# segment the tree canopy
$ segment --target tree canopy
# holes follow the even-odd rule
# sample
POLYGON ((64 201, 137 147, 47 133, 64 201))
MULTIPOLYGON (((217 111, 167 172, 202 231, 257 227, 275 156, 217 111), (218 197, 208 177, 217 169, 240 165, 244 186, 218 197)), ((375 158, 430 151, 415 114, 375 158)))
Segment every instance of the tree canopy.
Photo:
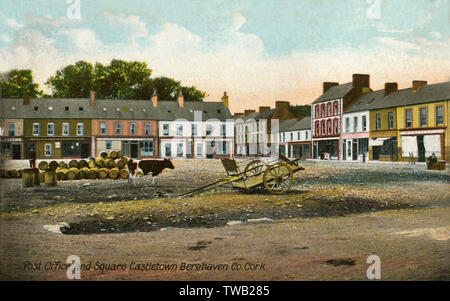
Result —
POLYGON ((294 115, 297 118, 301 116, 311 116, 311 105, 297 105, 293 106, 290 106, 290 110, 294 115))
POLYGON ((109 99, 150 99, 156 89, 161 100, 176 100, 181 91, 186 100, 195 101, 202 101, 207 93, 199 90, 195 87, 183 87, 180 82, 168 77, 163 77, 151 78, 152 71, 145 62, 117 60, 113 59, 108 66, 97 62, 94 67, 91 63, 80 61, 72 65, 69 65, 59 70, 47 80, 46 85, 52 89, 54 97, 60 97, 64 98, 73 97, 89 97, 91 91, 96 91, 98 98, 109 99))
POLYGON ((39 88, 39 84, 35 83, 33 77, 32 70, 26 69, 22 69, 20 70, 14 70, 4 73, 0 75, 1 95, 5 98, 23 98, 27 94, 31 97, 36 98, 34 97, 42 96, 43 92, 39 88))

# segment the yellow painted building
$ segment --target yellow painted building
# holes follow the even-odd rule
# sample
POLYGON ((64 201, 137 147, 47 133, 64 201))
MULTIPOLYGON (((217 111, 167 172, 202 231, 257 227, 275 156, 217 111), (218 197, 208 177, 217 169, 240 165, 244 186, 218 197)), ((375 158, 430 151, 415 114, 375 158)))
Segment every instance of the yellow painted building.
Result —
POLYGON ((424 81, 413 81, 412 88, 397 90, 397 83, 386 83, 385 88, 385 93, 373 99, 370 105, 370 135, 369 144, 370 160, 389 161, 404 161, 425 162, 427 158, 433 154, 440 160, 450 161, 449 116, 450 82, 429 85, 424 81))

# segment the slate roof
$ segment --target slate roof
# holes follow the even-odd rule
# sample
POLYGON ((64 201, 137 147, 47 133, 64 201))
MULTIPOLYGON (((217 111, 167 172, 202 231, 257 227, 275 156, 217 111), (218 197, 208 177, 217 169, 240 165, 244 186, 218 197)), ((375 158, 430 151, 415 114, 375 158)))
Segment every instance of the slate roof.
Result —
POLYGON ((311 118, 312 117, 308 116, 299 120, 297 119, 293 119, 281 120, 280 123, 279 130, 280 132, 284 132, 302 130, 307 130, 311 129, 311 118))
POLYGON ((415 92, 410 88, 399 90, 388 95, 388 96, 377 99, 374 103, 370 105, 370 109, 378 109, 402 106, 406 106, 418 104, 434 102, 441 101, 450 100, 450 81, 446 82, 427 85, 422 87, 415 92))
POLYGON ((383 89, 384 90, 379 90, 363 94, 352 106, 347 109, 344 113, 350 113, 364 111, 370 110, 375 104, 383 98, 384 98, 385 90, 383 89))
POLYGON ((348 83, 332 87, 325 93, 323 94, 312 103, 317 103, 324 102, 330 100, 342 98, 346 95, 351 91, 353 87, 353 84, 354 83, 350 82, 348 83))
POLYGON ((150 100, 112 100, 96 99, 96 106, 90 105, 90 98, 67 99, 69 98, 32 98, 29 105, 23 105, 23 99, 1 99, 0 102, 1 107, 0 118, 25 118, 29 119, 33 118, 72 119, 112 119, 135 120, 157 120, 170 121, 182 118, 190 121, 194 120, 194 111, 202 111, 202 120, 213 119, 224 120, 233 118, 232 114, 223 102, 209 102, 185 101, 183 109, 179 106, 177 101, 159 101, 156 109, 150 100))

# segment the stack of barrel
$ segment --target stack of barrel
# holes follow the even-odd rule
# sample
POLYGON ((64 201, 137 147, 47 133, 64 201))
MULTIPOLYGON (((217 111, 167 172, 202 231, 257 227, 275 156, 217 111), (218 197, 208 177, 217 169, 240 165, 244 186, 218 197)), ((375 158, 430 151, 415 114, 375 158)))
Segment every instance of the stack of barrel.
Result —
POLYGON ((102 152, 100 158, 91 158, 88 160, 72 160, 67 163, 63 161, 59 162, 53 161, 49 163, 42 161, 38 164, 42 174, 44 174, 50 165, 56 166, 55 170, 57 180, 63 181, 67 180, 86 179, 127 179, 129 176, 129 172, 127 168, 127 164, 131 159, 124 157, 122 152, 111 151, 110 153, 102 152))

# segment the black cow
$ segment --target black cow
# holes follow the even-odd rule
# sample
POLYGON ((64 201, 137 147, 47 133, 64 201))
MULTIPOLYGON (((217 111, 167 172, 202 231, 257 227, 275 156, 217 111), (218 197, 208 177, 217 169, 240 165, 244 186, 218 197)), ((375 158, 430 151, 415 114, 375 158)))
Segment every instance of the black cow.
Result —
POLYGON ((165 168, 174 169, 174 167, 170 159, 165 159, 163 160, 141 160, 139 163, 139 167, 145 175, 146 175, 151 172, 153 183, 154 185, 154 178, 160 174, 165 168))

